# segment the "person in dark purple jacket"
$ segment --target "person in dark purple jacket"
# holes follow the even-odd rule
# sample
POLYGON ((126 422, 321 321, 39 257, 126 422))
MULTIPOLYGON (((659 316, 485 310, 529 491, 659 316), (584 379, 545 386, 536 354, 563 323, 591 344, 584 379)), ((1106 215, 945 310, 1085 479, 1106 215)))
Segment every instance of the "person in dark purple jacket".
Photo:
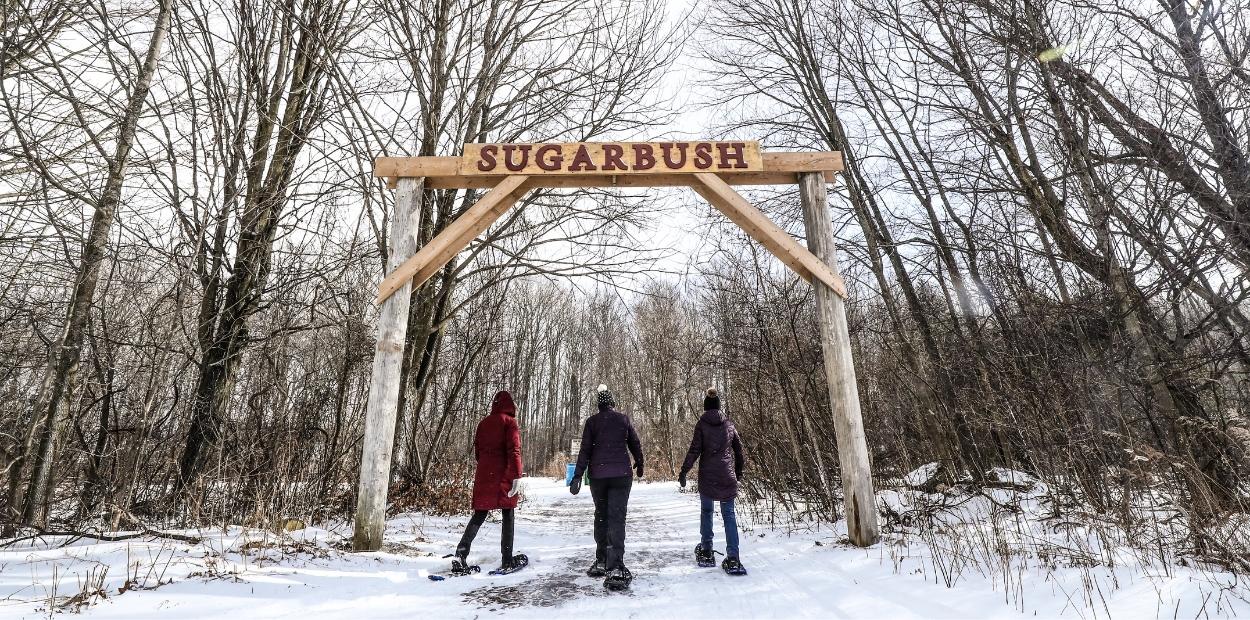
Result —
POLYGON ((643 475, 643 457, 640 440, 629 417, 615 409, 615 398, 602 383, 596 392, 598 412, 587 419, 583 429, 580 452, 570 488, 571 493, 575 495, 579 492, 583 473, 589 471, 589 483, 595 508, 594 523, 594 537, 596 544, 596 557, 587 574, 593 577, 606 576, 604 586, 613 589, 624 589, 632 580, 632 573, 624 566, 623 559, 627 506, 632 484, 631 468, 641 479, 643 475))
POLYGON ((701 502, 700 534, 702 539, 695 551, 700 564, 713 562, 713 522, 714 503, 719 501, 724 524, 726 543, 726 557, 721 567, 732 574, 745 574, 739 556, 739 541, 734 503, 745 462, 740 438, 734 425, 722 411, 717 390, 711 387, 704 398, 704 412, 695 427, 693 437, 679 476, 679 485, 685 488, 687 475, 697 459, 699 463, 699 490, 701 502))

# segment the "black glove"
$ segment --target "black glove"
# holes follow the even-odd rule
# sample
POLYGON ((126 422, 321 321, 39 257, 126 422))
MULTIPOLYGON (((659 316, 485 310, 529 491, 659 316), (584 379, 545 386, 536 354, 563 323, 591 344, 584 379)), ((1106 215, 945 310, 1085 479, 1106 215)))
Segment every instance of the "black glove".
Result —
POLYGON ((640 462, 635 465, 635 470, 638 478, 640 479, 643 477, 644 471, 643 464, 640 462))
POLYGON ((735 476, 736 480, 740 481, 742 476, 742 470, 740 469, 736 469, 735 472, 735 476))
POLYGON ((678 481, 680 487, 685 488, 687 484, 687 471, 683 471, 679 473, 678 481))
POLYGON ((582 483, 581 477, 577 476, 570 482, 569 489, 572 495, 576 495, 579 493, 582 483))

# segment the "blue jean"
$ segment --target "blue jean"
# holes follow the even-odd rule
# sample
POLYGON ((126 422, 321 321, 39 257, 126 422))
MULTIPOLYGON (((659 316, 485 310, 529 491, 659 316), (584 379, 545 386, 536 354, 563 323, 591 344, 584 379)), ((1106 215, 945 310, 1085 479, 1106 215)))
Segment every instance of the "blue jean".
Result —
MULTIPOLYGON (((734 504, 734 500, 719 501, 724 525, 726 542, 726 556, 735 558, 739 557, 739 538, 734 504)), ((711 549, 713 541, 713 524, 712 524, 715 500, 701 496, 701 510, 700 523, 701 541, 705 548, 711 549)))

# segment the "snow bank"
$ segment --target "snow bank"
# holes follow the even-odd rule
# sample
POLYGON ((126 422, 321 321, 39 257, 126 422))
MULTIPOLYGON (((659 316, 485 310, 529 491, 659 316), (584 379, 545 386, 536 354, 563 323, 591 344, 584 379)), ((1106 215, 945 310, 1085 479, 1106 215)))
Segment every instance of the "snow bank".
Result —
MULTIPOLYGON (((594 557, 589 493, 570 497, 562 483, 532 478, 518 514, 516 551, 529 554, 531 567, 503 578, 481 574, 434 583, 425 577, 448 566, 442 556, 453 548, 467 519, 408 514, 388 520, 385 548, 377 553, 351 554, 341 548, 350 531, 345 525, 280 534, 238 528, 180 533, 204 537, 200 544, 150 538, 113 543, 51 539, 19 542, 0 549, 0 617, 47 617, 49 609, 64 605, 94 618, 201 618, 471 618, 504 615, 511 619, 591 616, 608 619, 632 617, 725 618, 998 618, 1043 617, 1098 618, 1250 617, 1245 591, 1233 574, 1170 563, 1150 563, 1087 530, 1039 518, 1046 509, 1044 494, 997 489, 975 498, 894 490, 879 494, 888 529, 882 543, 864 550, 846 545, 844 524, 765 526, 741 511, 742 557, 751 575, 739 578, 693 566, 692 549, 698 538, 698 497, 670 483, 636 484, 631 499, 626 561, 637 577, 630 595, 611 595, 583 572, 594 557)), ((498 565, 498 523, 485 524, 469 558, 487 569, 498 565)), ((718 518, 715 547, 724 550, 718 518)))
POLYGON ((932 462, 920 466, 903 476, 903 482, 909 487, 915 489, 925 487, 935 480, 941 468, 938 462, 932 462))
POLYGON ((986 477, 990 482, 999 483, 1017 488, 1021 490, 1031 490, 1040 481, 1034 476, 1025 472, 1001 467, 994 467, 989 470, 986 477))

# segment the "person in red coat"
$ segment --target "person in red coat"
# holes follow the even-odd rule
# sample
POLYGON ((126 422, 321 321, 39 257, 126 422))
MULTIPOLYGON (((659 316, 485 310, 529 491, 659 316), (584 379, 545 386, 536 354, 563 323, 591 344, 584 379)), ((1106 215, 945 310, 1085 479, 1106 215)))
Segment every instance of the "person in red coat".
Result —
POLYGON ((475 470, 472 504, 474 512, 457 547, 453 564, 453 572, 469 571, 467 559, 473 540, 491 510, 502 509, 503 527, 501 542, 502 567, 511 569, 519 556, 513 556, 514 512, 518 502, 519 484, 522 468, 520 432, 515 417, 515 404, 509 391, 500 391, 494 397, 489 415, 479 422, 475 433, 474 448, 477 465, 475 470))

